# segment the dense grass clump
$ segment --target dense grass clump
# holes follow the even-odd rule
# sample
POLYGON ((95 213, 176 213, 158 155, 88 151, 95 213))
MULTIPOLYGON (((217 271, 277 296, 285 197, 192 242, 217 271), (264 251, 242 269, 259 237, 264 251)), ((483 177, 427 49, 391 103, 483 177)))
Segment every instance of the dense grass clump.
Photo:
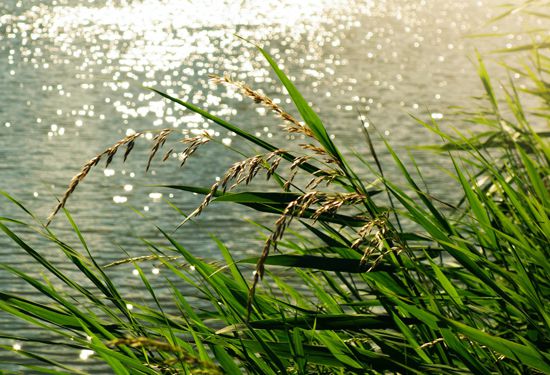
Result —
MULTIPOLYGON (((435 122, 418 122, 441 137, 443 144, 433 147, 440 157, 450 160, 449 184, 460 192, 462 199, 453 203, 432 195, 423 180, 420 168, 411 170, 387 142, 383 141, 405 183, 398 183, 386 177, 371 138, 380 136, 365 129, 364 138, 370 152, 353 162, 345 159, 315 112, 269 54, 258 47, 291 98, 299 114, 299 119, 258 91, 227 76, 212 76, 213 82, 233 86, 284 121, 283 131, 304 136, 296 147, 277 147, 194 105, 153 89, 165 98, 179 104, 252 143, 261 151, 236 163, 212 187, 172 186, 168 188, 205 195, 201 206, 183 218, 181 225, 195 216, 212 214, 217 202, 230 202, 273 215, 273 225, 266 228, 265 244, 256 258, 234 259, 230 249, 216 241, 225 262, 222 267, 197 256, 160 228, 169 246, 145 242, 151 256, 125 259, 110 265, 98 265, 72 217, 63 207, 77 186, 102 158, 109 163, 122 146, 127 158, 140 134, 125 138, 89 161, 72 181, 51 218, 62 209, 81 241, 83 252, 66 244, 29 212, 32 224, 0 217, 0 229, 35 260, 36 267, 42 267, 52 281, 35 278, 3 262, 2 267, 30 284, 50 302, 44 304, 10 293, 0 293, 0 309, 31 322, 57 338, 44 343, 69 346, 91 351, 117 374, 206 373, 304 374, 308 373, 517 374, 550 374, 550 146, 546 140, 550 105, 547 77, 550 67, 550 58, 535 44, 531 44, 531 65, 509 68, 523 75, 530 84, 520 91, 511 80, 497 94, 481 59, 478 66, 488 103, 484 110, 469 116, 468 120, 487 127, 473 136, 441 130, 435 122), (153 304, 129 308, 104 268, 133 263, 153 304), (31 228, 58 246, 79 273, 79 277, 69 276, 21 236, 31 228), (172 273, 166 282, 173 295, 169 307, 161 302, 139 264, 153 259, 172 273), (209 308, 195 309, 173 280, 188 283, 209 308), (254 191, 248 184, 262 174, 273 184, 270 190, 254 191), (531 104, 536 97, 538 108, 530 112, 522 103, 526 96, 531 104), (252 280, 242 274, 251 264, 256 266, 252 280), (277 271, 286 267, 285 277, 277 271)), ((37 360, 27 365, 39 371, 85 372, 44 356, 18 349, 17 353, 37 360)), ((211 138, 206 134, 185 138, 184 161, 211 138)), ((167 129, 157 133, 149 157, 149 165, 173 131, 167 129)), ((26 209, 6 193, 8 199, 26 209)))

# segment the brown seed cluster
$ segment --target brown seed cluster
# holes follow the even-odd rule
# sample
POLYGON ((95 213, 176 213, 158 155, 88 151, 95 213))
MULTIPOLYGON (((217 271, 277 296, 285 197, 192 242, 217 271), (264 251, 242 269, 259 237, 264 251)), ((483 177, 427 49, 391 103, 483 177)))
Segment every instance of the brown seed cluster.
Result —
MULTIPOLYGON (((252 99, 255 103, 259 103, 273 112, 284 121, 282 125, 283 129, 289 134, 298 133, 312 139, 317 140, 310 128, 283 109, 280 105, 276 104, 273 100, 264 94, 253 89, 243 82, 234 80, 226 73, 223 77, 216 75, 210 75, 211 81, 216 84, 223 84, 237 88, 243 95, 252 99)), ((324 148, 309 143, 307 144, 300 144, 299 146, 308 151, 313 151, 315 155, 324 157, 323 162, 330 164, 337 164, 342 167, 341 163, 326 151, 324 148)))
POLYGON ((274 174, 279 166, 282 159, 280 155, 287 151, 281 150, 277 150, 266 154, 256 155, 233 164, 226 172, 221 180, 212 185, 209 192, 205 197, 202 202, 178 227, 178 228, 191 219, 201 214, 204 209, 209 205, 213 198, 215 198, 219 191, 224 193, 233 189, 242 184, 248 185, 257 175, 260 170, 266 170, 267 180, 274 174))
MULTIPOLYGON (((194 137, 188 138, 184 138, 181 142, 187 145, 186 149, 180 154, 181 163, 180 166, 183 167, 188 158, 201 146, 209 142, 211 138, 208 132, 203 132, 203 134, 194 137)), ((166 156, 165 158, 162 160, 166 160, 166 156)))
POLYGON ((256 103, 261 104, 273 112, 279 117, 285 121, 283 126, 286 131, 290 133, 300 133, 313 138, 314 136, 310 129, 305 126, 294 117, 277 104, 270 98, 262 93, 253 89, 242 81, 234 81, 227 73, 223 77, 216 75, 210 75, 211 81, 216 84, 224 84, 235 87, 244 95, 252 99, 256 103))
POLYGON ((345 194, 341 194, 327 195, 325 199, 323 199, 322 204, 315 212, 312 217, 316 221, 321 215, 335 213, 344 205, 354 205, 361 202, 366 198, 364 195, 355 193, 349 193, 345 194))
MULTIPOLYGON (((249 293, 248 302, 248 315, 250 316, 253 299, 258 282, 263 277, 265 270, 265 263, 272 249, 276 250, 278 241, 282 239, 285 232, 293 219, 299 217, 306 217, 317 220, 323 215, 333 214, 344 205, 353 205, 358 203, 365 199, 364 195, 354 193, 342 194, 331 194, 314 191, 310 191, 302 195, 287 205, 284 211, 275 223, 275 228, 264 244, 261 255, 256 265, 252 286, 249 293), (311 207, 315 205, 320 206, 310 213, 311 207)), ((372 224, 369 222, 364 228, 372 224)))
MULTIPOLYGON (((151 165, 151 163, 158 150, 163 147, 166 141, 169 136, 173 131, 173 129, 163 129, 155 136, 153 140, 153 144, 150 152, 146 168, 146 171, 148 171, 151 165)), ((167 157, 165 156, 164 160, 167 157)))
MULTIPOLYGON (((113 145, 91 159, 90 159, 72 179, 58 204, 54 209, 47 219, 47 225, 49 225, 55 216, 65 205, 69 198, 75 190, 79 183, 83 181, 90 172, 92 168, 98 164, 102 159, 106 158, 106 167, 109 166, 119 149, 126 145, 123 160, 125 161, 134 147, 136 140, 145 133, 143 132, 137 132, 120 140, 113 145)), ((181 154, 181 165, 183 166, 187 159, 201 146, 209 142, 211 138, 207 131, 194 137, 185 138, 181 141, 187 146, 181 154)), ((146 171, 148 171, 154 158, 157 153, 164 145, 169 136, 176 131, 175 129, 167 128, 159 131, 157 135, 153 138, 153 143, 150 150, 147 162, 146 171)), ((163 158, 164 162, 173 150, 169 150, 163 158)))
POLYGON ((47 225, 49 225, 60 209, 64 207, 68 199, 80 182, 84 180, 94 166, 95 166, 100 162, 102 158, 107 157, 106 166, 110 164, 118 150, 123 146, 126 145, 126 150, 124 154, 124 161, 126 159, 133 148, 136 139, 144 133, 138 132, 128 136, 120 140, 113 145, 91 159, 83 166, 79 173, 72 178, 67 189, 62 198, 47 219, 47 225))
MULTIPOLYGON (((398 246, 390 246, 388 242, 388 234, 389 230, 388 225, 388 217, 387 212, 376 218, 371 220, 360 229, 357 234, 358 238, 352 243, 351 247, 358 250, 363 246, 363 255, 361 259, 361 264, 365 265, 368 261, 370 266, 366 271, 369 272, 373 270, 380 262, 384 257, 392 252, 398 253, 403 249, 398 246)), ((393 240, 389 242, 393 243, 393 240)))

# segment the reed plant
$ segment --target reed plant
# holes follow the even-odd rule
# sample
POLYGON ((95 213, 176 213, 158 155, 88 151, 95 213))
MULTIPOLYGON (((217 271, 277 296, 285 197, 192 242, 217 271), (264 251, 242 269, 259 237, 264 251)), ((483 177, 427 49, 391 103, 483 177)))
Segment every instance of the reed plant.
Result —
MULTIPOLYGON (((217 215, 216 206, 222 202, 236 204, 273 217, 272 226, 263 226, 265 241, 256 257, 239 259, 221 241, 214 239, 225 264, 203 259, 177 241, 171 231, 159 229, 169 245, 144 240, 150 256, 129 257, 107 265, 98 264, 65 204, 94 166, 103 159, 109 164, 119 149, 125 147, 124 159, 128 157, 140 133, 123 139, 86 163, 72 181, 46 224, 7 193, 2 194, 29 215, 29 223, 0 217, 0 229, 30 256, 49 278, 42 281, 2 261, 1 268, 28 283, 49 301, 45 304, 11 293, 0 292, 0 308, 56 337, 50 341, 13 334, 8 337, 50 345, 68 346, 90 351, 116 374, 196 373, 309 374, 317 373, 504 374, 550 374, 550 146, 547 140, 550 102, 547 77, 550 70, 550 59, 537 44, 530 44, 530 65, 506 67, 523 75, 530 85, 520 90, 512 79, 497 92, 481 58, 477 65, 488 105, 466 119, 486 127, 473 135, 442 130, 435 121, 417 121, 442 139, 431 150, 451 162, 448 183, 462 198, 454 202, 432 194, 414 160, 405 160, 371 127, 363 127, 368 153, 348 161, 328 134, 323 122, 266 50, 257 47, 291 97, 299 117, 293 115, 264 94, 226 75, 211 77, 214 84, 229 85, 275 114, 283 124, 281 131, 303 136, 295 147, 274 145, 199 107, 152 88, 159 95, 242 137, 260 151, 232 165, 223 177, 209 186, 166 186, 174 191, 203 194, 203 202, 189 215, 182 214, 181 226, 198 215, 217 215), (105 269, 133 264, 152 303, 131 308, 105 269), (78 273, 70 276, 24 239, 30 228, 57 246, 78 273), (163 303, 140 266, 152 260, 171 272, 165 282, 172 297, 163 303), (79 250, 63 241, 46 225, 62 211, 81 242, 79 250), (404 182, 391 181, 378 157, 374 138, 382 140, 404 182), (198 310, 180 290, 181 283, 189 284, 206 307, 198 310), (255 190, 250 183, 263 175, 271 185, 269 189, 255 190), (538 107, 531 112, 522 101, 537 98, 538 107), (253 266, 253 277, 246 276, 253 266)), ((16 355, 34 359, 24 365, 36 371, 62 373, 87 373, 84 369, 21 348, 5 347, 16 355)), ((211 138, 207 133, 184 138, 184 161, 211 138)), ((149 166, 174 130, 166 129, 157 133, 149 155, 149 166)))

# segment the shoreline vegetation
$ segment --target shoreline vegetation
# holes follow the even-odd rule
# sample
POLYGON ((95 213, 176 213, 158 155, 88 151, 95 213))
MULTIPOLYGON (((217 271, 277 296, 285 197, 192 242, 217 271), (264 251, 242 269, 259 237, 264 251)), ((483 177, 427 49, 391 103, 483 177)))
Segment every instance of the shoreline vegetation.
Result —
MULTIPOLYGON (((300 139, 282 149, 194 105, 152 88, 154 92, 248 141, 259 151, 232 165, 212 186, 164 186, 176 193, 197 193, 205 198, 193 212, 182 215, 180 226, 200 215, 215 215, 218 203, 236 204, 273 217, 273 225, 261 227, 266 239, 256 258, 235 259, 230 249, 214 237, 224 265, 203 259, 177 241, 171 230, 159 229, 168 245, 142 240, 151 255, 126 258, 108 265, 98 264, 75 221, 64 206, 99 162, 108 164, 118 155, 127 160, 142 133, 127 136, 87 162, 73 179, 45 224, 8 193, 1 194, 30 215, 27 222, 0 217, 0 230, 26 253, 44 278, 36 278, 2 260, 0 268, 32 286, 43 298, 36 300, 0 290, 0 309, 35 326, 47 336, 22 337, 15 333, 0 332, 0 338, 18 343, 0 347, 13 352, 13 365, 40 373, 87 374, 86 363, 76 367, 39 350, 29 351, 26 346, 80 349, 81 356, 104 362, 115 374, 332 374, 355 373, 384 374, 539 374, 550 373, 550 135, 549 43, 548 38, 510 50, 514 59, 500 69, 521 76, 521 88, 513 80, 493 82, 479 54, 477 65, 487 104, 481 110, 463 114, 459 121, 485 127, 474 134, 441 128, 435 120, 417 122, 441 138, 441 144, 427 147, 436 157, 449 159, 448 184, 458 190, 462 198, 456 202, 433 196, 412 156, 405 161, 374 128, 363 122, 363 140, 370 152, 347 161, 318 116, 266 50, 256 46, 288 93, 300 117, 293 115, 259 91, 226 75, 210 77, 214 84, 230 86, 283 121, 282 131, 300 139), (125 299, 108 273, 109 268, 132 264, 152 304, 138 305, 125 299), (165 288, 171 292, 168 307, 140 266, 145 262, 153 262, 166 270, 165 288), (25 238, 31 230, 57 247, 67 262, 63 269, 25 238), (47 224, 65 218, 81 242, 77 249, 56 236, 47 224), (398 183, 385 176, 374 139, 383 143, 403 181, 398 183), (183 283, 192 287, 202 305, 198 309, 177 287, 183 283), (265 178, 271 189, 257 191, 251 181, 265 178)), ((199 159, 202 145, 219 142, 206 134, 184 134, 181 166, 199 159)), ((166 129, 156 132, 146 166, 173 153, 162 148, 169 137, 181 137, 181 131, 166 129)), ((527 3, 504 12, 493 21, 523 13, 536 17, 549 17, 527 3)))

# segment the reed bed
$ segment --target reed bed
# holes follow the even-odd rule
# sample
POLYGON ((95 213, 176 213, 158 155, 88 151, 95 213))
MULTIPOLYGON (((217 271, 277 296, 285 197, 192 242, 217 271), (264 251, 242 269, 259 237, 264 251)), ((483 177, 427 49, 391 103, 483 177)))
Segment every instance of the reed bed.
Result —
MULTIPOLYGON (((60 344, 92 351, 95 358, 104 361, 116 374, 198 373, 303 374, 337 373, 478 374, 550 374, 550 148, 547 130, 550 106, 547 77, 550 59, 538 45, 530 45, 531 65, 519 71, 530 81, 530 87, 520 91, 511 80, 497 93, 481 58, 477 67, 488 103, 481 112, 464 120, 486 125, 486 130, 473 136, 442 131, 435 121, 417 121, 441 137, 442 143, 429 148, 453 164, 448 184, 463 195, 457 203, 433 196, 424 184, 420 169, 410 170, 385 139, 365 129, 365 141, 370 154, 359 157, 359 163, 346 160, 321 121, 283 71, 264 49, 257 47, 288 92, 300 116, 299 120, 260 92, 225 75, 211 77, 216 83, 234 86, 253 101, 269 109, 284 122, 282 132, 304 134, 309 143, 299 145, 299 155, 265 141, 199 107, 154 89, 151 90, 249 141, 261 151, 234 164, 212 187, 172 186, 166 188, 205 195, 203 202, 180 222, 216 211, 216 203, 229 202, 273 215, 273 225, 265 229, 265 244, 256 257, 237 260, 223 243, 215 239, 225 264, 221 265, 197 257, 167 231, 159 229, 170 245, 164 246, 145 241, 151 256, 131 257, 103 266, 95 261, 79 229, 64 204, 100 159, 109 163, 120 148, 126 146, 125 159, 141 134, 126 137, 89 161, 73 179, 45 225, 30 213, 29 223, 0 218, 0 229, 30 256, 51 280, 38 280, 4 262, 0 266, 26 282, 51 301, 46 305, 9 293, 0 292, 0 308, 58 337, 60 344), (196 309, 173 281, 165 281, 173 294, 169 306, 163 305, 139 264, 151 261, 164 266, 176 280, 191 285, 210 309, 196 309), (153 303, 131 309, 104 269, 132 263, 153 303), (57 246, 80 273, 81 280, 69 277, 11 228, 35 230, 57 246), (81 241, 84 252, 71 247, 56 236, 47 225, 61 211, 81 241), (384 174, 374 143, 380 137, 405 182, 397 184, 384 174), (274 187, 268 191, 256 191, 248 184, 263 174, 274 187), (525 96, 540 103, 534 114, 523 105, 525 96), (281 268, 292 274, 301 287, 280 275, 281 268), (245 276, 251 266, 256 268, 252 278, 245 276), (358 176, 372 176, 368 181, 358 176)), ((59 373, 81 373, 85 371, 24 350, 6 347, 43 365, 27 364, 30 368, 59 373)), ((173 131, 165 128, 155 136, 148 158, 147 168, 173 131)), ((185 139, 184 161, 211 138, 206 135, 185 139)), ((6 193, 2 194, 14 204, 25 207, 6 193)))

